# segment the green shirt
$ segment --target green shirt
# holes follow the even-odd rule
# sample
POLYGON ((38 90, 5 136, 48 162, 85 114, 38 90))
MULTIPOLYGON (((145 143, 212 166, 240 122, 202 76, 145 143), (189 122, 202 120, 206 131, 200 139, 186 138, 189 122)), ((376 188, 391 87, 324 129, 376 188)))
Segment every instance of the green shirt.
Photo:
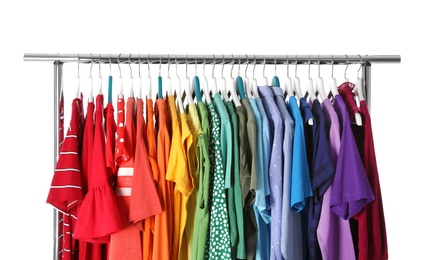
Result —
POLYGON ((203 102, 198 102, 197 107, 201 130, 202 130, 202 134, 198 135, 197 155, 198 157, 198 181, 197 192, 196 207, 194 221, 194 226, 192 242, 192 254, 191 252, 192 259, 205 259, 205 255, 210 217, 209 207, 210 177, 210 171, 211 169, 208 148, 209 150, 210 136, 210 125, 208 117, 208 110, 203 102))
POLYGON ((232 102, 228 101, 230 102, 226 102, 227 111, 228 111, 231 123, 232 129, 233 151, 233 167, 232 176, 233 186, 230 187, 228 195, 229 195, 229 209, 232 202, 234 205, 235 214, 232 214, 237 218, 232 218, 232 215, 229 210, 230 235, 231 240, 232 244, 232 259, 246 259, 245 242, 244 234, 243 207, 242 193, 240 181, 239 156, 239 145, 238 134, 239 132, 238 121, 234 107, 232 102), (236 222, 237 230, 232 232, 232 222, 236 222), (236 242, 232 237, 232 233, 235 233, 238 236, 236 242))
MULTIPOLYGON (((209 233, 206 250, 205 259, 231 259, 231 252, 227 207, 225 188, 225 170, 223 160, 220 137, 221 123, 219 116, 216 111, 213 103, 208 103, 209 112, 211 116, 211 134, 210 153, 211 169, 213 177, 211 208, 211 218, 210 222, 209 233)), ((218 93, 214 95, 214 101, 217 99, 222 99, 218 93)))

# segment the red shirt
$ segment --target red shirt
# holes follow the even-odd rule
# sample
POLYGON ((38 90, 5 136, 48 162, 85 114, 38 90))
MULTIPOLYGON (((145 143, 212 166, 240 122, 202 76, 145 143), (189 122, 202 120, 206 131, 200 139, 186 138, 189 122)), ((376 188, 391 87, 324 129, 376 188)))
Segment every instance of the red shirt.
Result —
POLYGON ((104 111, 105 115, 105 135, 106 139, 105 143, 106 145, 105 149, 106 157, 106 163, 108 176, 112 185, 114 185, 114 180, 116 176, 116 168, 114 156, 115 150, 116 127, 116 125, 114 117, 114 109, 112 103, 108 103, 104 111))
POLYGON ((83 111, 82 100, 79 98, 75 98, 72 103, 72 107, 71 118, 66 136, 60 148, 60 152, 56 166, 49 193, 47 198, 47 202, 54 206, 63 215, 62 228, 59 228, 59 232, 62 231, 62 241, 59 237, 59 247, 61 245, 61 249, 62 259, 73 259, 73 253, 76 244, 73 238, 75 223, 77 216, 77 206, 82 203, 83 197, 79 160, 79 141, 82 134, 81 129, 83 121, 83 111))
POLYGON ((362 126, 352 125, 352 127, 360 154, 368 179, 370 185, 374 195, 374 201, 368 205, 353 218, 357 221, 356 225, 352 225, 352 230, 358 249, 358 260, 388 259, 388 250, 386 230, 381 191, 377 166, 372 130, 370 114, 365 100, 360 100, 360 108, 357 107, 352 90, 355 84, 349 83, 344 83, 339 88, 339 92, 345 100, 350 116, 350 118, 354 118, 354 114, 357 110, 362 118, 362 126))
POLYGON ((78 220, 75 228, 74 237, 81 240, 96 243, 105 243, 109 241, 110 234, 119 231, 122 227, 115 197, 112 188, 109 183, 106 169, 105 146, 105 141, 103 123, 103 95, 99 94, 96 99, 95 124, 95 128, 93 150, 92 156, 93 156, 92 172, 88 177, 88 191, 80 208, 78 220))

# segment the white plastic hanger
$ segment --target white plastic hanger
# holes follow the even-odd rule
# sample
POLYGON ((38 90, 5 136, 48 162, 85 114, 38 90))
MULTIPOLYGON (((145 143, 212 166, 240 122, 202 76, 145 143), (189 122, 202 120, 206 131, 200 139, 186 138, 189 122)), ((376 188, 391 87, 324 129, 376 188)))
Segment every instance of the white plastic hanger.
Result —
POLYGON ((360 66, 357 73, 357 77, 354 90, 359 100, 365 100, 363 88, 363 81, 361 77, 359 77, 359 73, 362 69, 363 64, 364 64, 362 60, 361 55, 358 54, 358 55, 360 59, 360 66))
POLYGON ((148 64, 148 68, 147 85, 147 99, 151 99, 152 84, 152 80, 150 70, 150 58, 148 54, 147 66, 148 64))
POLYGON ((78 60, 77 69, 76 86, 77 86, 75 96, 73 97, 77 98, 80 98, 80 68, 79 70, 80 62, 80 57, 78 53, 78 60))
POLYGON ((173 93, 172 80, 170 72, 170 67, 171 63, 170 59, 170 55, 168 53, 168 59, 167 76, 167 81, 165 85, 166 87, 167 85, 166 91, 164 91, 163 96, 163 98, 168 96, 168 93, 173 93))
POLYGON ((293 86, 293 89, 296 94, 297 97, 299 98, 304 97, 301 90, 300 78, 297 75, 297 67, 298 63, 297 60, 297 56, 296 54, 295 63, 295 74, 293 86))
POLYGON ((223 99, 223 101, 227 101, 229 100, 227 91, 226 86, 227 85, 226 78, 224 76, 224 69, 225 63, 224 54, 223 56, 223 60, 221 72, 221 85, 219 86, 220 90, 220 93, 223 99))
POLYGON ((277 75, 277 61, 275 57, 274 59, 274 75, 272 79, 271 86, 276 87, 281 87, 280 85, 280 81, 278 76, 277 75))
MULTIPOLYGON (((359 112, 356 112, 355 115, 355 121, 356 125, 361 126, 362 126, 362 120, 361 116, 359 112)), ((347 54, 346 56, 345 54, 347 60, 346 63, 346 67, 344 73, 344 83, 349 82, 348 77, 347 79, 347 74, 346 74, 349 63, 347 54)), ((360 106, 360 101, 359 104, 360 106)), ((354 96, 356 97, 356 95, 354 96)), ((356 98, 355 99, 356 102, 356 98)))
POLYGON ((244 91, 245 97, 243 98, 249 98, 251 96, 250 87, 250 80, 248 76, 247 77, 247 72, 249 65, 249 58, 246 54, 247 59, 246 66, 245 68, 243 82, 244 80, 244 91))
POLYGON ((212 98, 218 91, 217 88, 217 80, 215 76, 215 71, 216 59, 214 54, 213 53, 214 61, 212 71, 212 78, 210 90, 212 98))
MULTIPOLYGON (((313 81, 311 77, 310 76, 310 67, 311 63, 310 56, 309 54, 308 75, 308 91, 307 91, 310 96, 311 101, 312 101, 316 98, 315 96, 315 92, 313 86, 313 81)), ((314 123, 313 118, 311 118, 307 121, 308 125, 313 125, 314 123)))
MULTIPOLYGON (((178 64, 177 59, 175 59, 175 65, 177 81, 176 80, 176 85, 174 88, 176 92, 176 103, 177 101, 179 111, 181 114, 185 112, 184 111, 183 102, 181 96, 182 98, 181 83, 181 79, 178 73, 178 68, 177 70, 178 64)), ((174 92, 172 92, 172 95, 174 95, 174 92)))
POLYGON ((187 99, 188 105, 193 104, 192 94, 190 84, 191 86, 191 80, 188 74, 188 60, 186 55, 185 72, 185 81, 183 89, 184 89, 185 99, 187 99))
POLYGON ((331 80, 331 84, 330 89, 331 89, 330 91, 333 99, 336 95, 340 94, 338 92, 338 87, 336 78, 334 76, 334 72, 333 74, 334 68, 334 63, 333 56, 332 54, 332 59, 331 63, 332 67, 331 76, 332 74, 331 80))
POLYGON ((205 70, 206 60, 204 56, 203 71, 203 78, 204 78, 202 86, 204 96, 205 100, 205 104, 207 104, 211 101, 210 94, 208 87, 208 79, 206 75, 205 70))
POLYGON ((93 101, 93 82, 92 71, 93 61, 92 52, 91 54, 91 64, 90 69, 89 84, 88 97, 88 101, 91 102, 93 101))
POLYGON ((344 73, 344 80, 342 81, 347 82, 349 82, 349 78, 348 80, 347 75, 346 73, 349 65, 348 56, 346 55, 345 54, 346 58, 346 65, 344 73))
POLYGON ((101 67, 100 63, 101 65, 101 54, 99 54, 98 65, 99 65, 99 69, 98 82, 99 80, 98 84, 97 93, 102 94, 102 80, 101 67))
POLYGON ((287 92, 287 98, 291 97, 289 96, 294 96, 293 90, 292 81, 289 74, 289 63, 288 54, 286 57, 286 62, 287 68, 286 73, 286 79, 284 88, 287 92))
POLYGON ((315 93, 314 87, 313 84, 313 80, 310 75, 310 71, 311 65, 310 55, 309 54, 308 67, 308 81, 307 90, 306 94, 309 95, 311 101, 312 101, 316 98, 315 93))
POLYGON ((323 101, 326 99, 327 99, 327 95, 325 91, 325 88, 323 79, 320 74, 320 63, 319 54, 318 57, 318 73, 317 88, 319 100, 322 102, 323 101))
POLYGON ((259 95, 257 87, 257 80, 255 76, 256 61, 255 54, 254 56, 254 60, 253 75, 250 86, 250 91, 247 91, 253 95, 249 98, 255 98, 259 97, 259 95))
POLYGON ((142 84, 141 67, 141 63, 140 56, 139 54, 138 67, 138 75, 134 80, 134 85, 137 86, 138 90, 137 93, 138 93, 136 98, 142 98, 142 84))
POLYGON ((132 55, 133 54, 130 54, 128 60, 128 62, 130 70, 129 87, 129 92, 128 97, 134 97, 134 93, 133 86, 134 82, 132 69, 131 65, 131 61, 130 59, 132 55))
POLYGON ((263 55, 264 59, 263 60, 263 69, 262 73, 263 81, 263 86, 267 86, 269 85, 268 82, 268 78, 265 74, 266 60, 265 55, 263 55))
POLYGON ((119 70, 119 83, 121 83, 117 85, 119 86, 118 93, 118 98, 122 98, 124 97, 123 94, 123 81, 121 69, 120 64, 120 58, 121 54, 119 54, 117 61, 118 66, 119 70))
POLYGON ((231 71, 230 78, 231 76, 231 81, 229 85, 230 98, 234 103, 236 107, 242 106, 241 105, 236 88, 237 82, 236 83, 236 79, 233 75, 234 60, 234 56, 232 55, 233 58, 231 71))

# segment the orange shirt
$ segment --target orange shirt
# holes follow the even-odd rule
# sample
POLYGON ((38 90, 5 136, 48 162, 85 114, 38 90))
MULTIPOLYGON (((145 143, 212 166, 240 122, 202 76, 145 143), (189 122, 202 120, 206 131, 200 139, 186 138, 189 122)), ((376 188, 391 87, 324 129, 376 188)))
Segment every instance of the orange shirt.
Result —
POLYGON ((155 110, 157 129, 157 158, 159 174, 157 179, 159 192, 163 208, 163 213, 155 215, 155 224, 153 250, 153 259, 155 260, 172 259, 173 218, 174 212, 174 208, 173 204, 174 198, 174 182, 166 180, 166 172, 167 172, 171 141, 168 128, 169 120, 167 105, 164 99, 157 99, 155 103, 155 110))
MULTIPOLYGON (((157 161, 157 146, 155 133, 154 118, 153 102, 151 99, 147 99, 146 103, 147 113, 147 121, 146 142, 148 154, 148 157, 155 183, 160 199, 161 204, 163 205, 162 201, 162 197, 158 188, 158 181, 159 171, 157 161)), ((151 216, 145 220, 143 235, 143 259, 148 260, 152 259, 153 251, 154 232, 155 220, 155 216, 151 216)))

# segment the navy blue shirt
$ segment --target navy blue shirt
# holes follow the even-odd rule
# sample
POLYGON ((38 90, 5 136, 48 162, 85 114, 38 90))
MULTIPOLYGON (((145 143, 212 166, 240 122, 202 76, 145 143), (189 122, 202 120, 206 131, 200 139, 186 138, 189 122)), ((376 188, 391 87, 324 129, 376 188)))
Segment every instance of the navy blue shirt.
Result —
POLYGON ((312 161, 310 165, 311 182, 314 196, 309 202, 308 234, 308 247, 310 259, 322 259, 321 251, 319 246, 316 232, 318 225, 321 213, 323 196, 326 191, 332 182, 334 177, 335 169, 334 163, 332 161, 330 154, 328 138, 328 132, 326 128, 326 123, 324 114, 321 108, 321 105, 318 99, 315 99, 312 104, 312 113, 314 117, 314 124, 315 132, 313 138, 313 150, 312 161))

